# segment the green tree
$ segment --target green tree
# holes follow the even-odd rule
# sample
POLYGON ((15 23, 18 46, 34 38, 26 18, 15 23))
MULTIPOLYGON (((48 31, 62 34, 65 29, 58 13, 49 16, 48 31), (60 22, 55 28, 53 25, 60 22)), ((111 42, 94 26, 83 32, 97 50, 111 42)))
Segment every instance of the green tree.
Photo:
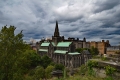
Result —
POLYGON ((37 66, 35 70, 34 79, 35 80, 39 80, 44 78, 45 76, 45 71, 43 67, 41 66, 37 66))
POLYGON ((98 55, 99 53, 98 49, 93 47, 93 45, 90 50, 90 53, 93 55, 98 55))
POLYGON ((62 70, 63 72, 64 68, 64 65, 60 64, 55 64, 55 70, 62 70))
POLYGON ((41 66, 45 67, 44 68, 44 69, 49 65, 50 65, 52 61, 51 58, 50 59, 47 55, 43 55, 45 56, 42 56, 41 61, 41 66))
POLYGON ((26 45, 23 41, 22 37, 23 37, 22 31, 19 33, 15 35, 14 31, 15 31, 16 28, 14 26, 10 26, 10 27, 5 26, 3 27, 2 28, 0 32, 0 70, 1 68, 0 73, 0 79, 3 80, 21 80, 23 79, 22 75, 23 75, 24 68, 23 65, 27 65, 25 57, 23 57, 23 52, 27 49, 29 49, 28 45, 26 45))
POLYGON ((45 74, 46 78, 51 78, 52 75, 51 74, 52 70, 53 72, 54 66, 50 65, 45 69, 45 74))
POLYGON ((88 50, 88 48, 79 48, 75 50, 80 53, 84 50, 88 50))
POLYGON ((41 58, 39 54, 38 54, 33 50, 26 50, 24 53, 24 55, 26 58, 30 63, 29 67, 31 68, 35 68, 36 66, 40 65, 41 61, 41 58))

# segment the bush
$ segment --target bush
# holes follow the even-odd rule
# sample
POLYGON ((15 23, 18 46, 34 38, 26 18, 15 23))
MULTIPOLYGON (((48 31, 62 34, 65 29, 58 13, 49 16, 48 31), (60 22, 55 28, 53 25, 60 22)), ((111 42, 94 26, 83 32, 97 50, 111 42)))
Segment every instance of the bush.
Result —
POLYGON ((35 69, 31 69, 31 71, 30 69, 28 75, 31 76, 33 76, 35 73, 35 69))
POLYGON ((53 72, 54 66, 51 65, 49 66, 45 69, 45 74, 46 78, 51 78, 52 75, 51 74, 52 70, 53 72))
POLYGON ((87 66, 85 66, 84 64, 80 66, 79 70, 79 74, 84 75, 87 71, 87 66))
POLYGON ((93 71, 93 67, 94 67, 98 66, 98 62, 96 61, 94 61, 90 60, 90 62, 89 60, 87 65, 88 67, 88 71, 89 75, 90 75, 94 76, 95 74, 94 69, 93 71))
POLYGON ((55 70, 62 70, 63 72, 64 68, 64 65, 60 64, 55 64, 55 70))
POLYGON ((43 78, 44 78, 45 74, 44 68, 40 66, 37 66, 35 70, 34 79, 35 80, 39 80, 43 78))
POLYGON ((98 49, 93 47, 93 45, 90 50, 89 50, 92 55, 98 55, 99 53, 98 49))
POLYGON ((106 61, 108 59, 105 57, 101 57, 101 60, 106 61))
POLYGON ((34 68, 39 65, 40 65, 41 59, 40 55, 39 55, 33 50, 26 50, 24 53, 24 57, 28 60, 30 65, 28 66, 31 68, 33 68, 34 66, 34 68))
POLYGON ((89 60, 87 64, 88 67, 91 68, 97 66, 98 66, 98 62, 97 61, 89 60))
POLYGON ((111 76, 112 76, 112 75, 116 70, 116 69, 112 67, 109 65, 105 67, 106 75, 111 76))
POLYGON ((45 67, 44 68, 44 69, 49 65, 50 65, 52 61, 51 58, 50 59, 47 55, 43 55, 45 56, 42 56, 41 61, 41 66, 45 67))

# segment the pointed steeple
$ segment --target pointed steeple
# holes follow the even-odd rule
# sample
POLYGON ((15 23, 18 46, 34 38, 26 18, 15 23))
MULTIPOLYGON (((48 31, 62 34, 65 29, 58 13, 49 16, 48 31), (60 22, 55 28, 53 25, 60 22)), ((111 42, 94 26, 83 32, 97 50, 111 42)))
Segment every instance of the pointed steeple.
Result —
POLYGON ((55 32, 54 33, 54 37, 59 37, 59 33, 58 22, 56 20, 55 32))

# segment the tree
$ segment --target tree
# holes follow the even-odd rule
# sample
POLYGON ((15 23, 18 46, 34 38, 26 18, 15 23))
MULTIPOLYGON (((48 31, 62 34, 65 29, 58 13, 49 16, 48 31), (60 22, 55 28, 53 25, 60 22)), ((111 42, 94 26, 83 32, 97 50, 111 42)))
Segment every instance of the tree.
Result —
POLYGON ((42 78, 43 79, 45 75, 45 72, 43 67, 41 66, 37 66, 35 70, 34 79, 35 80, 40 80, 42 78))
POLYGON ((93 55, 98 55, 99 53, 98 49, 93 47, 93 45, 90 50, 90 53, 93 55))
POLYGON ((14 31, 15 31, 16 28, 14 26, 10 26, 10 27, 5 26, 3 27, 2 28, 0 32, 0 70, 1 68, 0 73, 0 79, 3 80, 20 80, 24 79, 22 77, 24 69, 23 65, 28 65, 25 63, 26 61, 25 57, 23 57, 23 52, 27 49, 29 49, 28 45, 24 43, 22 38, 23 36, 22 31, 19 33, 15 35, 14 31))
POLYGON ((55 64, 55 70, 62 70, 63 72, 64 68, 64 65, 62 64, 55 64))
POLYGON ((24 53, 24 55, 29 62, 30 63, 29 67, 31 68, 35 68, 36 66, 40 65, 41 61, 41 58, 39 54, 38 54, 33 50, 26 50, 24 53))
POLYGON ((79 48, 75 50, 80 53, 85 50, 88 50, 88 48, 79 48))
POLYGON ((46 78, 51 78, 52 75, 51 74, 52 70, 53 72, 54 66, 50 65, 45 69, 45 74, 46 78))
POLYGON ((47 55, 43 55, 45 56, 42 56, 41 61, 41 66, 45 67, 44 68, 44 69, 49 65, 50 65, 52 61, 47 55))

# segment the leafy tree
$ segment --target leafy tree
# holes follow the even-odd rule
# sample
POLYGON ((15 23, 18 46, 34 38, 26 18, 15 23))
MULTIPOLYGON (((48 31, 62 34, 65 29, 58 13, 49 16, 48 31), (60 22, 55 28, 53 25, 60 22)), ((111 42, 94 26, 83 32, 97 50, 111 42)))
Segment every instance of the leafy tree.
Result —
POLYGON ((44 78, 45 74, 44 68, 41 66, 37 66, 35 70, 34 79, 35 80, 39 80, 44 78))
POLYGON ((88 48, 79 48, 75 50, 80 53, 84 50, 88 50, 88 48))
POLYGON ((99 52, 97 48, 94 48, 93 45, 90 49, 86 48, 79 48, 75 50, 80 53, 84 50, 88 50, 92 55, 96 55, 100 53, 99 52))
POLYGON ((41 58, 39 54, 38 54, 33 50, 26 50, 24 53, 24 54, 28 61, 30 61, 30 63, 29 67, 33 68, 39 65, 40 65, 41 61, 41 58))
POLYGON ((0 70, 1 68, 0 73, 0 79, 3 80, 22 80, 23 78, 22 79, 23 72, 25 68, 24 69, 24 65, 27 65, 25 57, 23 57, 23 52, 27 49, 29 49, 29 46, 28 45, 24 43, 22 38, 23 36, 22 31, 19 33, 15 35, 14 32, 16 28, 14 26, 10 26, 10 27, 5 26, 3 27, 2 28, 0 32, 0 70))
POLYGON ((80 48, 76 49, 77 52, 81 53, 82 52, 82 48, 80 48))
POLYGON ((45 69, 45 74, 46 78, 51 78, 52 75, 51 74, 52 70, 53 72, 54 66, 51 65, 49 66, 45 69))
POLYGON ((60 64, 55 64, 55 70, 64 70, 64 65, 60 64))
POLYGON ((93 45, 90 50, 90 53, 93 55, 98 55, 99 53, 98 49, 93 47, 93 45))
POLYGON ((49 65, 50 65, 52 61, 47 55, 43 55, 45 56, 42 56, 41 61, 41 66, 45 67, 44 68, 44 69, 49 65))

